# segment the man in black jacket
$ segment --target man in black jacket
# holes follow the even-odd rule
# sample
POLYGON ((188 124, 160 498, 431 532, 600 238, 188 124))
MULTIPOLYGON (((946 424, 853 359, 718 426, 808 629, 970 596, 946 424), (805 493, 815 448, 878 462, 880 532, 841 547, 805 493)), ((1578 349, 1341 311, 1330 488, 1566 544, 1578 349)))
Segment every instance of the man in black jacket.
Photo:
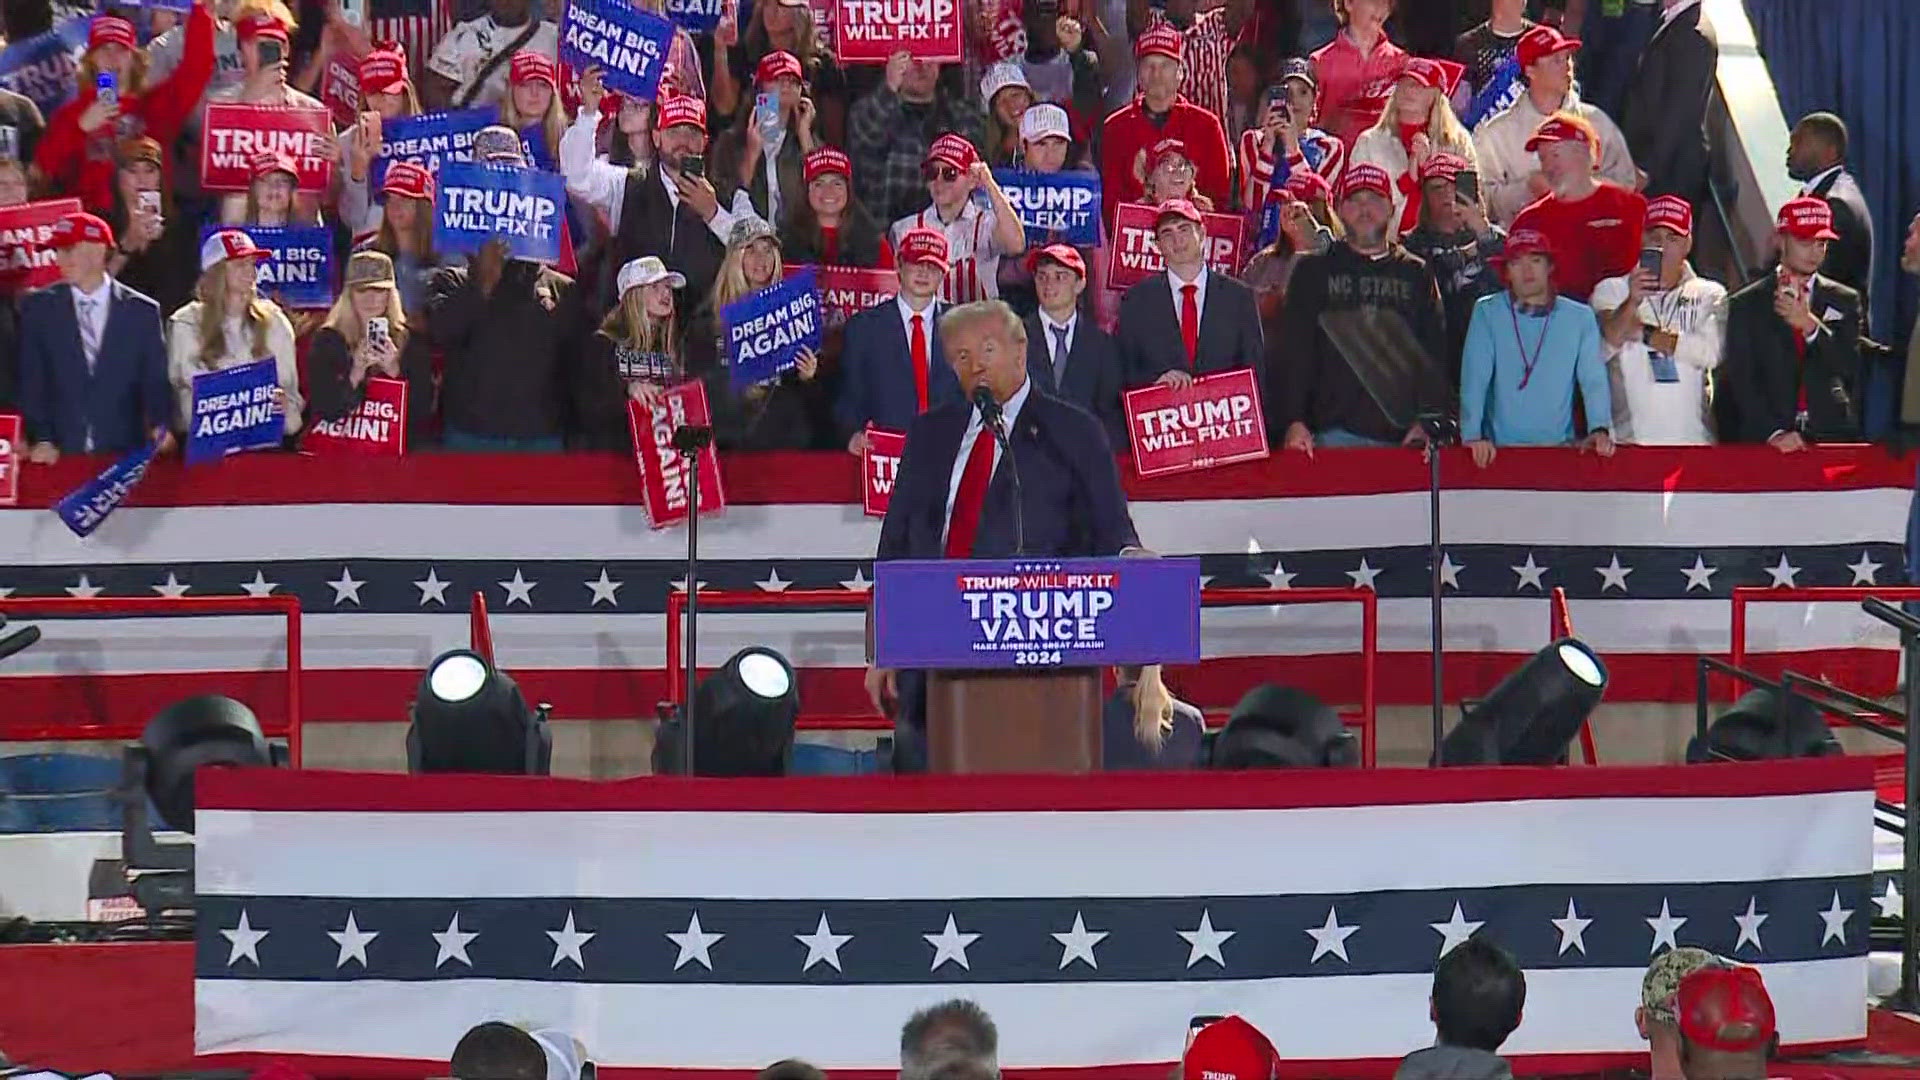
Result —
MULTIPOLYGON (((725 253, 725 245, 709 224, 723 211, 714 189, 704 175, 694 175, 685 170, 689 159, 703 156, 707 145, 705 105, 699 98, 671 95, 658 102, 655 133, 656 159, 653 168, 629 170, 624 182, 617 231, 607 246, 608 267, 616 270, 637 258, 652 254, 686 277, 686 287, 679 292, 681 310, 689 315, 707 300, 725 253)), ((608 282, 617 274, 607 273, 608 282)))
POLYGON ((1832 212, 1835 238, 1828 246, 1826 258, 1818 270, 1824 276, 1852 288, 1860 294, 1863 328, 1867 323, 1870 311, 1869 286, 1873 263, 1874 231, 1870 211, 1862 190, 1845 163, 1849 140, 1847 125, 1836 114, 1817 111, 1802 118, 1791 133, 1787 159, 1788 175, 1803 185, 1801 194, 1825 199, 1832 212))
POLYGON ((1269 430, 1287 447, 1312 454, 1317 446, 1378 446, 1418 443, 1423 436, 1412 415, 1391 415, 1380 401, 1383 396, 1394 403, 1394 414, 1448 406, 1451 395, 1442 364, 1446 351, 1445 317, 1435 277, 1424 261, 1388 239, 1392 217, 1391 182, 1383 168, 1367 163, 1351 163, 1344 172, 1337 209, 1348 235, 1324 254, 1307 256, 1297 264, 1289 287, 1282 334, 1295 348, 1292 370, 1267 372, 1269 430), (1368 370, 1376 385, 1364 384, 1354 365, 1376 358, 1347 355, 1329 334, 1321 315, 1369 311, 1398 318, 1424 356, 1407 357, 1409 368, 1374 362, 1368 370))
POLYGON ((1705 125, 1708 102, 1715 80, 1718 56, 1717 36, 1701 9, 1700 0, 1663 0, 1662 22, 1643 53, 1626 98, 1619 123, 1632 157, 1649 179, 1642 193, 1649 198, 1669 193, 1695 201, 1707 192, 1709 155, 1705 125))
POLYGON ((1121 402, 1122 375, 1120 356, 1113 338, 1081 314, 1080 301, 1088 277, 1085 262, 1077 249, 1067 244, 1051 244, 1029 253, 1027 267, 1034 280, 1041 310, 1026 318, 1028 371, 1035 383, 1046 391, 1078 405, 1101 420, 1115 449, 1124 452, 1129 442, 1121 402))
POLYGON ((1721 442, 1769 443, 1784 453, 1802 451, 1813 441, 1856 438, 1857 420, 1854 407, 1861 311, 1858 293, 1818 272, 1836 235, 1831 208, 1821 199, 1804 195, 1784 203, 1776 223, 1781 249, 1779 267, 1729 298, 1724 358, 1715 375, 1715 409, 1721 442))
POLYGON ((1257 379, 1264 360, 1263 330, 1253 291, 1236 279, 1209 271, 1206 260, 1206 240, 1201 213, 1189 200, 1175 199, 1161 205, 1155 224, 1155 240, 1167 268, 1131 287, 1122 298, 1115 337, 1120 347, 1126 386, 1131 389, 1155 383, 1177 387, 1189 386, 1195 376, 1244 368, 1255 369, 1257 379))

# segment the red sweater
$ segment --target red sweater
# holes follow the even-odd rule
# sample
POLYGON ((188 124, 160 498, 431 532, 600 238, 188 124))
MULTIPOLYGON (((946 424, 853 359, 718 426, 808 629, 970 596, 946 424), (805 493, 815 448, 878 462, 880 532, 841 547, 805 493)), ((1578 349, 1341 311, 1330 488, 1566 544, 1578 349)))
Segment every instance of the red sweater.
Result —
MULTIPOLYGON (((119 123, 106 125, 89 135, 79 128, 80 116, 95 100, 96 86, 81 85, 78 95, 53 113, 35 151, 35 163, 57 192, 78 197, 88 210, 105 215, 113 209, 114 145, 118 139, 146 135, 171 148, 205 91, 215 67, 213 18, 206 3, 196 3, 188 17, 182 62, 166 80, 138 95, 121 92, 119 123)), ((170 154, 163 156, 163 171, 170 173, 170 154)))
POLYGON ((1585 302, 1600 280, 1629 273, 1638 262, 1647 203, 1644 197, 1610 182, 1600 181, 1595 192, 1580 200, 1570 202, 1550 193, 1523 209, 1513 222, 1513 230, 1532 228, 1544 234, 1553 245, 1556 289, 1563 295, 1585 302))
POLYGON ((1136 157, 1164 138, 1181 138, 1195 167, 1195 189, 1211 199, 1217 212, 1226 212, 1231 205, 1230 174, 1227 142, 1219 119, 1185 100, 1177 99, 1162 122, 1156 124, 1149 116, 1141 99, 1111 113, 1102 124, 1101 171, 1104 219, 1110 232, 1118 204, 1143 200, 1143 182, 1135 172, 1136 157))

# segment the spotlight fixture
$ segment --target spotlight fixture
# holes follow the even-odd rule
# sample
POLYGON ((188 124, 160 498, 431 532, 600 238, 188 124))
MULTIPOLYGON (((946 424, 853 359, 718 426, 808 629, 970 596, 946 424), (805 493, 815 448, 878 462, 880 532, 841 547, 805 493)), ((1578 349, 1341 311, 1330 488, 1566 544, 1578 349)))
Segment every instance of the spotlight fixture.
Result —
POLYGON ((1549 765, 1561 762, 1570 744, 1604 693, 1608 678, 1606 668, 1596 654, 1579 639, 1562 638, 1547 645, 1514 670, 1468 713, 1439 746, 1439 765, 1507 764, 1512 765, 1549 765))
MULTIPOLYGON (((693 773, 713 777, 778 776, 786 775, 799 708, 797 682, 792 666, 779 652, 754 645, 736 652, 725 664, 697 685, 693 704, 695 749, 693 773)), ((682 773, 686 771, 683 757, 684 719, 677 716, 666 719, 655 738, 654 771, 658 773, 682 773)))
POLYGON ((1216 735, 1210 736, 1205 757, 1209 769, 1350 768, 1358 765, 1359 755, 1355 737, 1341 722, 1335 710, 1303 690, 1266 683, 1248 691, 1235 706, 1225 727, 1216 735))
POLYGON ((1687 746, 1686 761, 1692 764, 1724 760, 1745 761, 1839 755, 1844 753, 1818 709, 1806 698, 1765 687, 1748 691, 1710 725, 1704 737, 1694 737, 1687 746))
POLYGON ((406 742, 410 772, 522 775, 545 775, 550 773, 552 738, 544 707, 531 710, 513 679, 472 650, 460 649, 441 654, 425 670, 413 708, 406 742))

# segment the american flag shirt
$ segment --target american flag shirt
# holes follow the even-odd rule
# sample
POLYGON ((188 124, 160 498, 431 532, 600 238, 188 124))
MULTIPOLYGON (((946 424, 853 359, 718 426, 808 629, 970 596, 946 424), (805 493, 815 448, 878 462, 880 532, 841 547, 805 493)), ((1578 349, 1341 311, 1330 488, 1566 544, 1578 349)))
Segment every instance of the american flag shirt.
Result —
POLYGON ((369 7, 369 36, 376 42, 393 42, 402 45, 408 60, 411 75, 417 84, 425 70, 424 64, 436 45, 451 29, 454 23, 453 0, 371 0, 369 7))

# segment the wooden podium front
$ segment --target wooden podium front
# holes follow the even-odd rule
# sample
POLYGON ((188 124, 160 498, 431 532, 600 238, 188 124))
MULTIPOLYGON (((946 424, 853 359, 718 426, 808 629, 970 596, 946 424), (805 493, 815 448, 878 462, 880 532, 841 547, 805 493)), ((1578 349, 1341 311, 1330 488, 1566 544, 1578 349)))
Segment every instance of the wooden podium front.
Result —
POLYGON ((937 773, 1087 773, 1100 771, 1103 756, 1101 669, 1086 667, 1048 670, 939 670, 927 672, 926 731, 929 772, 937 773))

